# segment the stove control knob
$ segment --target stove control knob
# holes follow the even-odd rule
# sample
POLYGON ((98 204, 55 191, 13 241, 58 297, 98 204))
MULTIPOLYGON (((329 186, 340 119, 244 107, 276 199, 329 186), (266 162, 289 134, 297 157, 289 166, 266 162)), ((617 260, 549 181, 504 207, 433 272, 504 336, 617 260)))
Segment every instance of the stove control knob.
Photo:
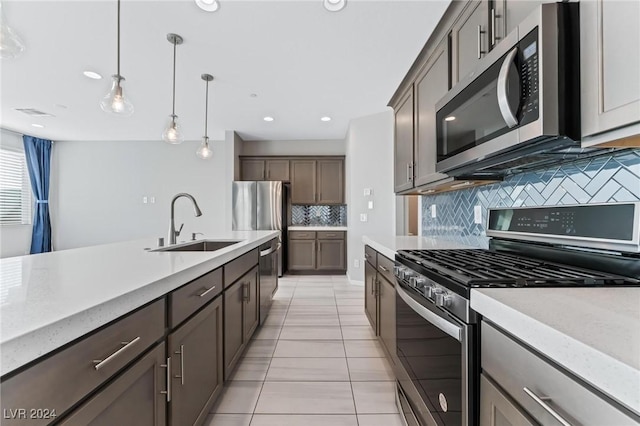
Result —
POLYGON ((397 277, 401 276, 400 275, 400 271, 404 268, 399 266, 394 266, 394 275, 397 277))
POLYGON ((426 282, 426 280, 424 277, 418 276, 416 277, 411 277, 409 280, 410 285, 415 288, 422 288, 426 282))
POLYGON ((435 294, 439 289, 436 288, 434 284, 427 284, 425 288, 424 289, 424 293, 425 297, 431 298, 435 297, 435 294))
POLYGON ((436 294, 435 297, 435 302, 437 306, 444 307, 449 307, 452 303, 452 297, 446 292, 441 290, 441 291, 436 294))
POLYGON ((403 266, 398 266, 400 267, 394 267, 394 271, 395 275, 401 279, 405 278, 408 268, 407 268, 403 266))
POLYGON ((407 268, 405 268, 405 270, 402 275, 403 278, 409 280, 417 274, 413 271, 407 268))

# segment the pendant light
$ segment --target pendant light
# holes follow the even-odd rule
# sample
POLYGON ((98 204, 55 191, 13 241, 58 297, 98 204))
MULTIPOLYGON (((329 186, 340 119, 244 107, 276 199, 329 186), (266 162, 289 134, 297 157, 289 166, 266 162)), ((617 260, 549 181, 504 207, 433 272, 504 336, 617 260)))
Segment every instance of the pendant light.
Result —
POLYGON ((330 11, 331 12, 337 12, 341 10, 346 6, 346 1, 348 0, 323 0, 323 4, 326 10, 330 11))
POLYGON ((25 47, 19 36, 6 24, 3 13, 2 7, 2 3, 0 0, 0 58, 9 59, 16 58, 24 51, 25 47))
POLYGON ((167 35, 167 39, 173 46, 173 76, 172 107, 172 113, 169 117, 169 120, 162 135, 162 139, 166 142, 172 144, 179 144, 183 142, 183 136, 180 130, 180 127, 177 121, 177 116, 175 113, 175 92, 176 70, 176 46, 183 43, 183 38, 177 34, 169 33, 167 35))
POLYGON ((132 104, 128 99, 124 97, 122 83, 125 79, 120 73, 120 0, 117 0, 117 73, 112 76, 112 85, 110 91, 102 100, 100 104, 102 109, 106 112, 112 113, 116 115, 128 117, 132 115, 134 111, 134 108, 132 104))
POLYGON ((208 102, 209 82, 215 78, 209 74, 202 74, 201 77, 206 83, 205 104, 205 119, 204 136, 201 144, 196 151, 197 156, 202 159, 208 159, 212 157, 213 153, 209 146, 209 139, 207 135, 208 111, 208 102))

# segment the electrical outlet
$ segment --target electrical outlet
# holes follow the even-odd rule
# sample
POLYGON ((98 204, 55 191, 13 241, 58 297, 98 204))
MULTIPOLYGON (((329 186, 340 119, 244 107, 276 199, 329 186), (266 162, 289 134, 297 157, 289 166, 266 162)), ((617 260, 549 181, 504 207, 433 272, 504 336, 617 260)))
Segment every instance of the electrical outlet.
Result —
POLYGON ((142 197, 142 202, 145 204, 149 203, 148 202, 148 198, 145 196, 142 197))
POLYGON ((320 209, 316 209, 315 215, 317 216, 315 217, 321 217, 321 211, 320 209))
POLYGON ((368 218, 366 213, 362 213, 361 215, 360 213, 360 221, 363 222, 367 222, 368 218))
POLYGON ((368 204, 368 209, 372 209, 371 210, 374 208, 374 204, 373 201, 369 201, 368 204))
POLYGON ((354 266, 355 268, 359 268, 360 264, 360 261, 357 259, 355 259, 354 262, 354 266))
POLYGON ((372 189, 370 188, 364 188, 364 196, 371 196, 372 194, 372 189))
POLYGON ((482 224, 482 209, 480 205, 476 205, 475 207, 474 205, 474 223, 477 224, 482 224))
POLYGON ((432 205, 431 206, 431 216, 432 218, 436 218, 437 217, 436 210, 436 205, 434 204, 432 205))
POLYGON ((155 200, 156 201, 154 196, 150 197, 150 202, 151 204, 155 204, 155 200))

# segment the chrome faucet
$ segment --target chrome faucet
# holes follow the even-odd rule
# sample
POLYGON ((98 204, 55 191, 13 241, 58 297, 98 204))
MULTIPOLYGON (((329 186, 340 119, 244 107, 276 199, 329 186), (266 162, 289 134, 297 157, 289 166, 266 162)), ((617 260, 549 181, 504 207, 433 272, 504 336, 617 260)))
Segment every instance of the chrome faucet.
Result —
POLYGON ((176 244, 176 239, 180 234, 185 223, 181 224, 180 228, 176 231, 175 227, 174 216, 174 209, 176 200, 181 197, 185 197, 191 200, 194 206, 194 212, 196 217, 203 215, 194 197, 187 193, 179 193, 174 196, 171 202, 170 226, 168 238, 170 244, 176 244))

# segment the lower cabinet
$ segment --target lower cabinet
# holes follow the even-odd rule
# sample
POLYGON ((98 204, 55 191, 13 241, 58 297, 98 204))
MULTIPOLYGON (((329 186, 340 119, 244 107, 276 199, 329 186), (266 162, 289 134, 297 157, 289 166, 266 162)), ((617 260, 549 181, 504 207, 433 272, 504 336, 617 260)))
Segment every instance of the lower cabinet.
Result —
POLYGON ((223 307, 221 298, 217 298, 192 318, 168 336, 168 353, 170 360, 170 374, 171 378, 169 416, 172 425, 188 425, 201 424, 206 417, 215 399, 221 391, 223 383, 222 355, 223 333, 223 307))
MULTIPOLYGON (((74 411, 59 424, 66 426, 83 425, 102 426, 125 425, 148 426, 162 426, 167 424, 166 419, 167 398, 166 391, 167 381, 165 351, 165 344, 161 343, 126 370, 114 381, 74 411)), ((179 422, 174 424, 188 424, 179 422)))
POLYGON ((244 349, 246 344, 251 337, 258 324, 259 316, 258 273, 259 268, 255 267, 224 291, 224 376, 225 380, 229 378, 244 349))
POLYGON ((480 384, 480 405, 481 415, 480 424, 484 426, 534 426, 535 424, 527 417, 509 397, 503 394, 485 375, 481 375, 480 384))
POLYGON ((382 275, 378 274, 378 295, 379 302, 378 307, 379 311, 378 320, 378 327, 380 339, 387 352, 392 363, 396 352, 396 296, 395 287, 382 275))
POLYGON ((316 240, 296 240, 290 239, 289 244, 288 257, 289 261, 288 270, 297 270, 301 271, 308 270, 315 270, 316 248, 316 240))
POLYGON ((369 262, 365 261, 365 284, 364 288, 365 292, 364 302, 365 304, 365 312, 375 333, 378 334, 378 330, 377 326, 378 322, 378 304, 376 292, 377 284, 376 282, 377 278, 376 270, 369 262))
POLYGON ((340 273, 346 271, 346 233, 343 231, 289 231, 289 244, 288 267, 290 271, 312 271, 340 273))
POLYGON ((329 239, 326 240, 322 239, 317 239, 317 245, 318 249, 316 267, 317 270, 342 270, 346 269, 345 260, 346 255, 345 252, 345 243, 344 239, 337 240, 329 239))

